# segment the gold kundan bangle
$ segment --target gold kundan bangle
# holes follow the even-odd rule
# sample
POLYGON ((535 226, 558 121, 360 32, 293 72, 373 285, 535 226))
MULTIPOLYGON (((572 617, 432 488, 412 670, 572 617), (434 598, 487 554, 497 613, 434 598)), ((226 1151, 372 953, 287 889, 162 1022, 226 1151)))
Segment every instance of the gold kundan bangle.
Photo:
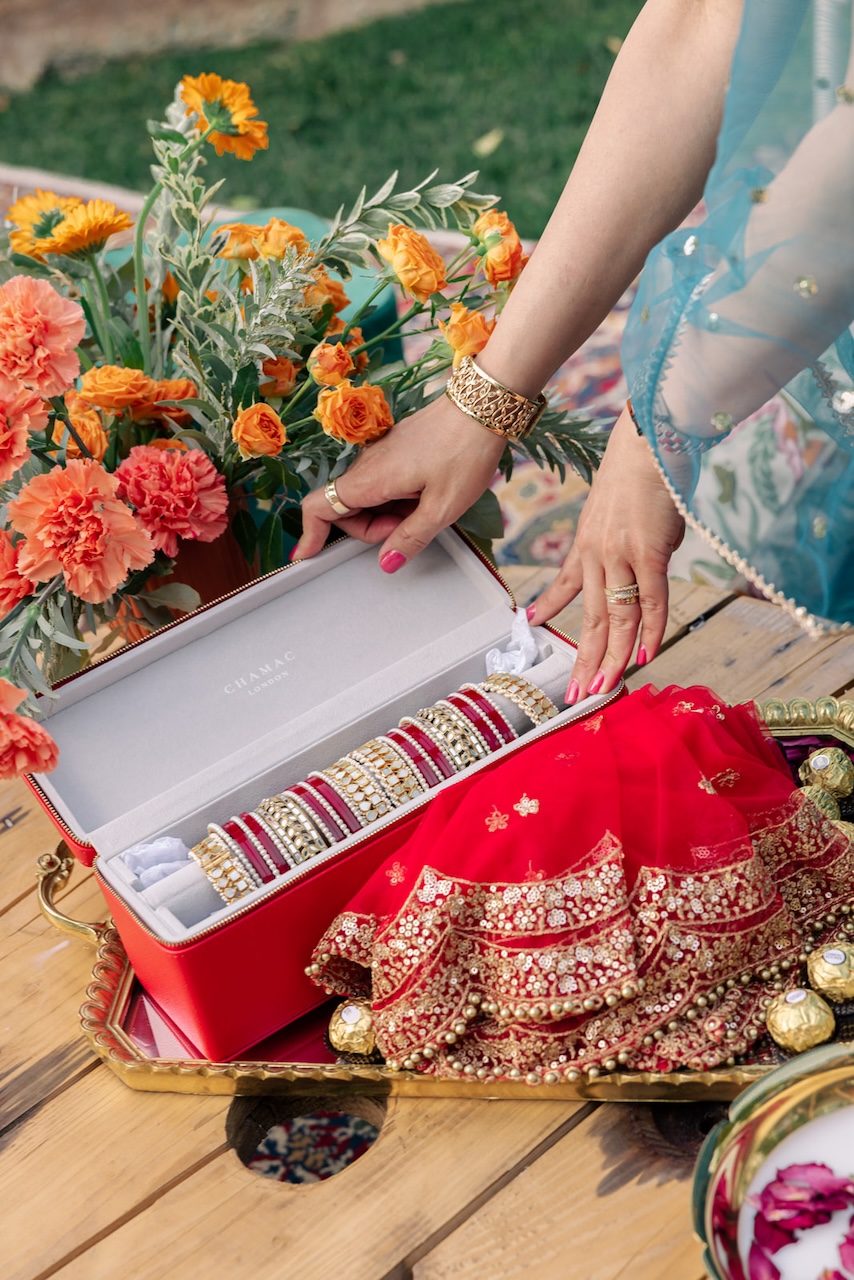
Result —
POLYGON ((238 864, 231 851, 215 834, 210 834, 190 850, 190 854, 201 866, 207 878, 226 903, 235 901, 251 893, 257 886, 249 877, 242 861, 238 864))
POLYGON ((416 716, 416 721, 423 727, 428 726, 439 737, 451 759, 456 771, 463 770, 483 758, 482 750, 471 733, 462 730, 458 722, 440 707, 429 707, 419 711, 416 716))
POLYGON ((452 372, 445 389, 446 395, 461 411, 491 431, 510 440, 521 440, 532 431, 548 404, 542 393, 533 401, 505 386, 484 372, 470 356, 465 356, 452 372))
POLYGON ((501 672, 491 675, 477 686, 486 692, 496 693, 506 698, 522 709, 535 725, 539 724, 558 715, 558 709, 550 699, 538 688, 520 676, 501 672))
POLYGON ((372 739, 348 755, 374 779, 395 806, 402 804, 421 793, 423 788, 412 763, 404 760, 389 747, 372 739))

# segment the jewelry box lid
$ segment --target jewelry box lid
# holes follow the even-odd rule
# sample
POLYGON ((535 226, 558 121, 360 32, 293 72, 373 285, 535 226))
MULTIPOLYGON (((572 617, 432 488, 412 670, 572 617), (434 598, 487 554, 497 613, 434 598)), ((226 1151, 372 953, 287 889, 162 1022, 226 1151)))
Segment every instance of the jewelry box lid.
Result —
POLYGON ((512 602, 505 586, 456 531, 448 530, 393 578, 378 569, 375 549, 345 538, 313 559, 279 570, 62 684, 48 710, 50 730, 61 751, 55 772, 36 776, 38 785, 66 824, 103 854, 113 853, 153 834, 189 826, 190 838, 206 812, 226 794, 246 808, 351 748, 354 724, 363 738, 385 731, 396 718, 443 694, 457 682, 481 677, 483 651, 506 640, 512 602), (294 777, 281 778, 281 761, 292 761, 294 777))

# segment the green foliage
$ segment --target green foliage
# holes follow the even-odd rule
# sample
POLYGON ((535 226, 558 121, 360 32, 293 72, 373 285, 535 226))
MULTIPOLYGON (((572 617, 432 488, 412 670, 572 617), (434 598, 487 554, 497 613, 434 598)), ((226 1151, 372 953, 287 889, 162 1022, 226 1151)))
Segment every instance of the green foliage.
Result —
MULTIPOLYGON (((229 177, 229 203, 248 208, 287 204, 330 217, 364 185, 374 191, 395 168, 405 188, 436 167, 443 176, 479 168, 483 190, 495 190, 523 236, 540 234, 572 165, 613 61, 615 41, 624 36, 641 6, 639 0, 492 0, 487 4, 466 0, 389 18, 311 42, 263 44, 243 49, 177 51, 112 63, 72 81, 52 71, 31 91, 16 95, 0 118, 0 160, 146 189, 149 185, 151 156, 145 122, 158 116, 182 75, 208 71, 248 83, 262 118, 270 122, 270 148, 248 165, 214 157, 210 171, 213 179, 229 177)), ((172 138, 175 122, 157 125, 161 137, 172 138)))

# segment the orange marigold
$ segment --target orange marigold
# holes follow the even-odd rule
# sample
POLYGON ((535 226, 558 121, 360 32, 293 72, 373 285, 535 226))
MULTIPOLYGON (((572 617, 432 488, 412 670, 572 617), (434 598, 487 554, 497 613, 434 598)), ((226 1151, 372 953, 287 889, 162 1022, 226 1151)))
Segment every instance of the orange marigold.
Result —
POLYGON ((389 224, 387 238, 377 241, 377 249, 381 257, 390 264, 402 288, 422 303, 426 303, 432 295, 446 287, 446 265, 441 255, 431 245, 423 234, 401 224, 389 224))
POLYGON ((512 281, 517 277, 528 260, 515 227, 503 211, 488 210, 475 221, 473 231, 482 243, 484 248, 481 265, 487 280, 493 286, 512 281), (496 233, 501 238, 496 240, 496 233))
POLYGON ((261 401, 245 408, 239 412, 233 424, 232 435, 243 457, 278 456, 287 440, 285 425, 271 407, 261 401))
POLYGON ((9 380, 0 376, 0 483, 9 480, 31 456, 28 441, 30 433, 44 430, 48 421, 48 410, 40 395, 24 387, 22 383, 9 380))
POLYGON ((34 193, 22 196, 9 207, 6 218, 16 226, 9 234, 10 245, 15 252, 41 258, 35 246, 37 241, 49 236, 55 228, 70 212, 84 202, 78 197, 60 196, 50 191, 37 188, 34 193))
POLYGON ((324 432, 347 443, 364 444, 384 434, 393 424, 392 414, 381 387, 369 384, 355 386, 348 380, 344 380, 337 387, 324 389, 320 392, 314 413, 324 432))
POLYGON ((0 779, 6 780, 35 772, 48 772, 55 768, 58 760, 58 748, 43 726, 28 717, 17 714, 15 709, 26 696, 26 692, 0 677, 0 779))
POLYGON ((439 320, 439 327, 445 339, 453 351, 453 368, 457 366, 465 356, 473 356, 485 347, 496 322, 494 318, 486 319, 482 313, 471 311, 461 303, 452 303, 450 309, 450 319, 446 322, 439 320))
POLYGON ((240 159, 250 160, 256 151, 268 147, 267 123, 256 119, 258 111, 251 98, 247 85, 209 73, 204 73, 198 77, 184 76, 181 82, 181 95, 187 107, 186 115, 198 114, 200 129, 205 130, 213 126, 210 140, 220 157, 227 150, 240 159))
POLYGON ((27 540, 19 549, 18 570, 34 582, 47 581, 61 573, 67 589, 80 599, 97 605, 110 597, 130 572, 147 566, 155 555, 152 540, 117 495, 118 481, 97 463, 87 459, 71 459, 65 468, 56 467, 31 479, 8 505, 9 525, 27 540))
POLYGON ((219 224, 215 227, 214 233, 217 237, 227 233, 227 240, 217 256, 230 260, 253 260, 259 257, 258 241, 262 228, 251 224, 236 222, 219 224))
POLYGON ((116 413, 126 409, 137 410, 154 402, 157 390, 157 382, 139 370, 110 365, 91 367, 82 377, 79 392, 80 399, 93 406, 116 413))
POLYGON ((290 395, 296 385, 297 365, 288 357, 266 358, 262 363, 262 372, 269 380, 261 383, 259 389, 262 395, 266 397, 284 397, 290 395))
POLYGON ((339 384, 355 369, 354 361, 345 345, 338 343, 324 343, 316 345, 309 355, 306 364, 310 375, 316 383, 325 386, 334 386, 339 384))
POLYGON ((33 583, 23 576, 18 570, 18 549, 13 542, 9 533, 5 530, 0 530, 0 617, 4 617, 23 599, 32 593, 34 589, 33 583))
POLYGON ((94 199, 69 211, 65 218, 57 224, 49 235, 34 242, 38 254, 70 255, 101 249, 110 237, 120 231, 129 229, 133 224, 130 215, 121 210, 112 202, 94 199))

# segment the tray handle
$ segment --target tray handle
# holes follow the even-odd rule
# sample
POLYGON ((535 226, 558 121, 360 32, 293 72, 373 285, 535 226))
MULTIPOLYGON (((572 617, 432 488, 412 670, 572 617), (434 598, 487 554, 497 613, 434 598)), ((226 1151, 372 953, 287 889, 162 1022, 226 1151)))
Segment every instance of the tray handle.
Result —
POLYGON ((37 882, 37 897, 39 907, 44 917, 60 932, 83 941, 93 946, 99 946, 109 922, 89 923, 76 920, 59 911, 53 901, 53 895, 67 883, 76 860, 65 843, 61 842, 54 852, 44 854, 38 859, 37 882))

